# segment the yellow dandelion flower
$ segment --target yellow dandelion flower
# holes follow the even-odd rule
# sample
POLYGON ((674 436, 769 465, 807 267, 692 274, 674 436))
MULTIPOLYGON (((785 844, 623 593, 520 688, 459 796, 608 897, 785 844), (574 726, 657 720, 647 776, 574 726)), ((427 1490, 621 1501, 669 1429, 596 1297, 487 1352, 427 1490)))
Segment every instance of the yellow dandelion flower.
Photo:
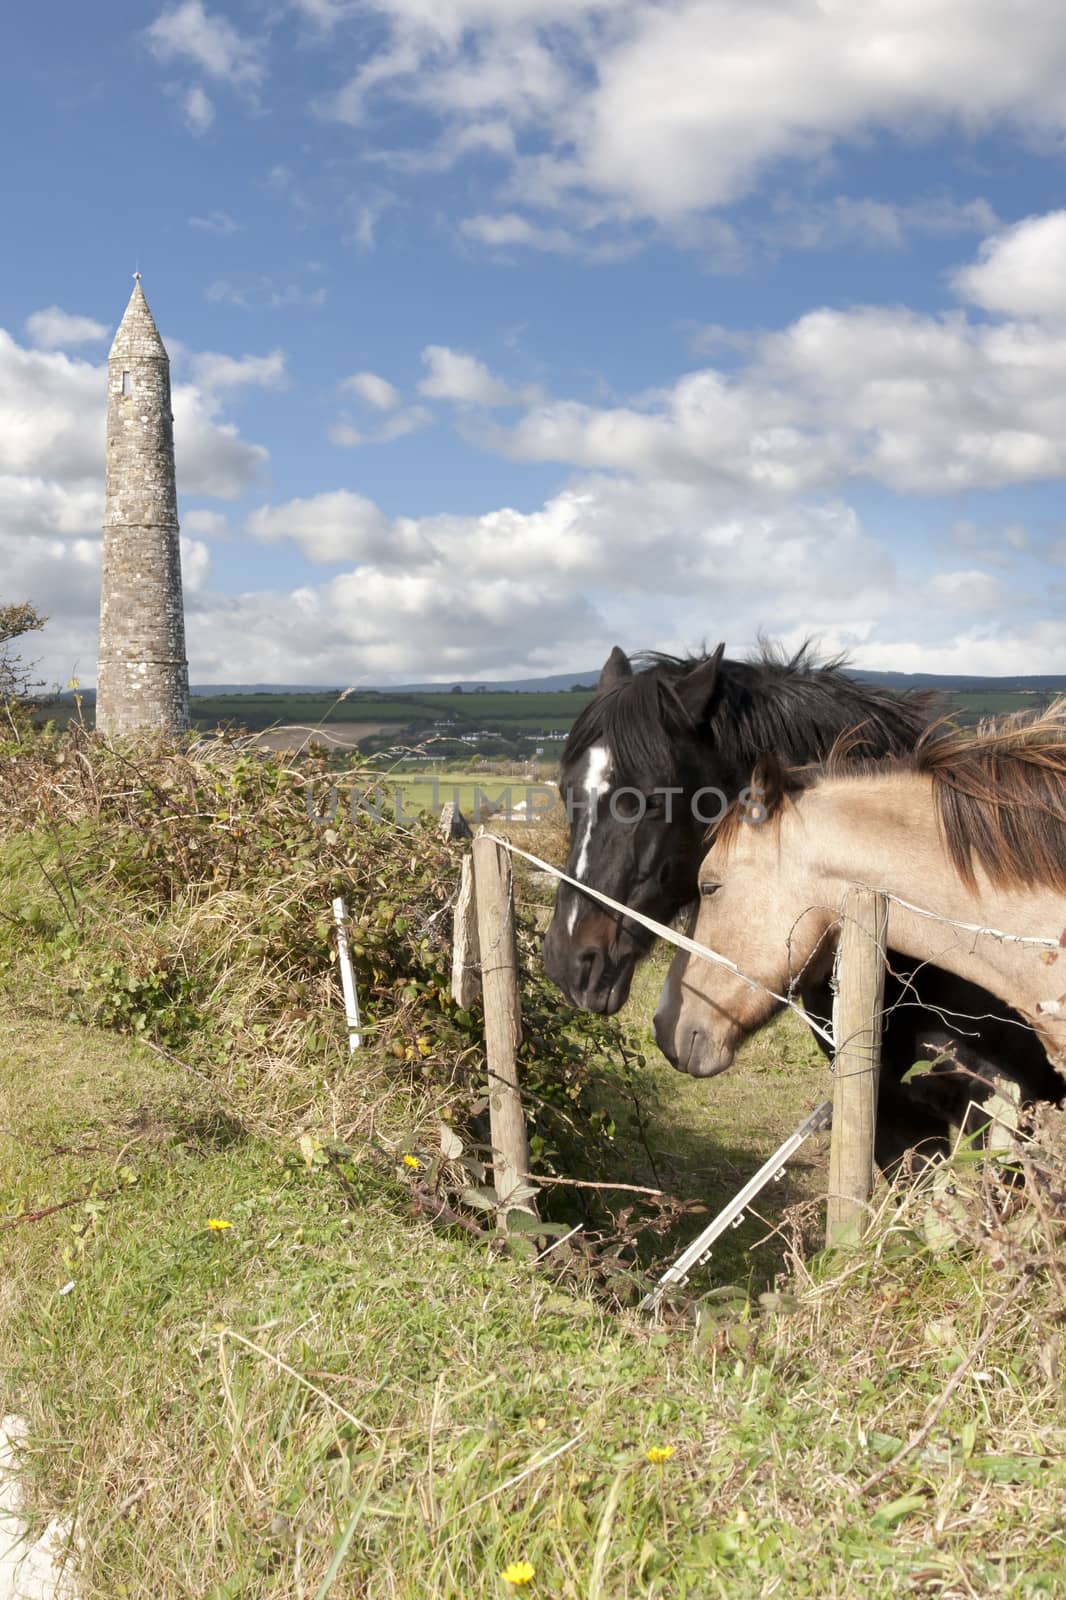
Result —
POLYGON ((403 1164, 408 1168, 412 1170, 420 1170, 422 1167, 422 1161, 417 1157, 408 1153, 403 1156, 403 1164))
POLYGON ((207 1227, 213 1231, 221 1231, 229 1229, 233 1226, 229 1221, 217 1218, 210 1218, 207 1223, 207 1227))
POLYGON ((646 1459, 653 1464, 662 1464, 669 1460, 674 1452, 674 1447, 670 1445, 664 1446, 651 1446, 646 1453, 646 1459))
POLYGON ((534 1567, 528 1561, 522 1560, 510 1564, 503 1570, 501 1577, 507 1583, 517 1587, 522 1587, 531 1583, 534 1577, 534 1567))

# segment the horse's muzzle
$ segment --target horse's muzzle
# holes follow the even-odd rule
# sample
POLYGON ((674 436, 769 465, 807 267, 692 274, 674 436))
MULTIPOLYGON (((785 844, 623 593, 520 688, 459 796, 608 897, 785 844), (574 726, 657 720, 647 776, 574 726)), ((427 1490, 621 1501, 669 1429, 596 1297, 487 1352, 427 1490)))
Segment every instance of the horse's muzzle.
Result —
POLYGON ((700 1029, 681 1025, 674 1029, 658 1011, 653 1021, 657 1045, 669 1062, 678 1070, 696 1078, 707 1078, 720 1074, 732 1064, 733 1051, 723 1052, 721 1046, 713 1043, 700 1029))
POLYGON ((641 950, 636 941, 611 917, 596 914, 581 919, 572 934, 556 915, 548 930, 543 947, 545 972, 572 1004, 584 1010, 604 1015, 613 1015, 624 1006, 628 998, 633 975, 641 950))

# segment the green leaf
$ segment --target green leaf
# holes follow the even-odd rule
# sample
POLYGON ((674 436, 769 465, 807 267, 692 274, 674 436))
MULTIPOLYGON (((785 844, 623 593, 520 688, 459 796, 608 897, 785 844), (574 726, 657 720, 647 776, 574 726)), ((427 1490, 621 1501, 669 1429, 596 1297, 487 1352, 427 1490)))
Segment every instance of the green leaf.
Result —
POLYGON ((870 1520, 874 1529, 885 1530, 892 1527, 909 1515, 927 1507, 927 1500, 925 1496, 911 1494, 901 1497, 879 1508, 870 1520))
POLYGON ((966 1462, 968 1469, 996 1482, 1013 1484, 1037 1481, 1046 1475, 1047 1459, 1037 1456, 1001 1455, 973 1455, 966 1462))
POLYGON ((573 1318, 586 1318, 595 1317, 598 1313, 598 1308, 589 1301, 559 1293, 551 1293, 541 1302, 540 1310, 573 1318))
POLYGON ((519 1182, 507 1194, 507 1204, 518 1205, 536 1196, 540 1192, 537 1186, 519 1182))
POLYGON ((796 1296, 788 1293, 774 1292, 767 1292, 759 1295, 759 1304, 764 1312, 785 1315, 793 1314, 801 1309, 801 1302, 796 1296))
POLYGON ((519 1209, 507 1211, 506 1222, 508 1233, 519 1233, 528 1235, 539 1233, 543 1230, 538 1218, 530 1212, 519 1209))

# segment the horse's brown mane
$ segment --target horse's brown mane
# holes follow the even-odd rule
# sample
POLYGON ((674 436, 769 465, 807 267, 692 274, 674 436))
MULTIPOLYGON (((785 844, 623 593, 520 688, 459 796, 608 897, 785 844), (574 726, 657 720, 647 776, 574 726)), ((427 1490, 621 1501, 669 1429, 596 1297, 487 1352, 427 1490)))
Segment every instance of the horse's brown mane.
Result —
MULTIPOLYGON (((777 820, 790 797, 826 779, 852 779, 910 772, 931 778, 939 828, 954 868, 969 887, 974 887, 976 865, 999 887, 1053 886, 1066 892, 1066 695, 1041 713, 1022 712, 982 723, 976 729, 960 728, 943 719, 925 731, 912 754, 879 761, 854 758, 856 734, 842 735, 825 763, 790 770, 773 758, 763 761, 752 781, 762 789, 770 820, 777 820)), ((715 840, 728 841, 744 817, 744 808, 734 806, 716 830, 715 840)))
POLYGON ((951 859, 962 880, 972 887, 978 862, 993 884, 1003 887, 1050 885, 1066 891, 1066 697, 1061 697, 1042 713, 1020 713, 980 724, 976 731, 934 728, 921 738, 914 754, 913 769, 932 778, 940 828, 951 859))

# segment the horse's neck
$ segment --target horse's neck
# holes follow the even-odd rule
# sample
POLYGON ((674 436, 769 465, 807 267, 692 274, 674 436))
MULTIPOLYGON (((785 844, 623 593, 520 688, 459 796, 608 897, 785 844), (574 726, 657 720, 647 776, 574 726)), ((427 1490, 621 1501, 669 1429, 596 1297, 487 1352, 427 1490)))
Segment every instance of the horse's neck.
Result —
POLYGON ((1045 947, 952 927, 961 923, 1033 939, 1057 940, 1066 922, 1066 899, 1057 890, 1038 887, 1005 888, 991 884, 978 866, 975 887, 966 886, 953 867, 940 838, 929 780, 901 773, 891 777, 831 781, 808 792, 794 815, 799 830, 797 848, 815 852, 818 871, 833 894, 859 883, 889 894, 889 944, 905 955, 930 961, 978 984, 1036 1020, 1036 1006, 1066 989, 1066 974, 1056 979, 1056 966, 1047 964, 1045 947), (912 906, 934 915, 922 916, 912 906))

